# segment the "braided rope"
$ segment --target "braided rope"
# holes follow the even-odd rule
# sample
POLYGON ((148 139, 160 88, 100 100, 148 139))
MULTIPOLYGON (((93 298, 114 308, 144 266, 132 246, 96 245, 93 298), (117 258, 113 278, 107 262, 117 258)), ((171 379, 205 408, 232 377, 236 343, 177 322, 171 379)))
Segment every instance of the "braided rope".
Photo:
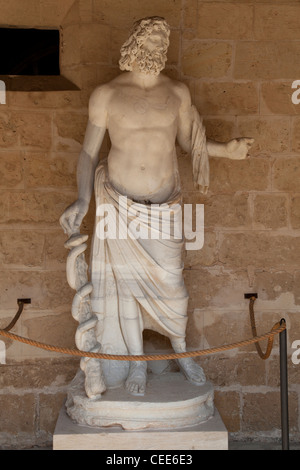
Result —
POLYGON ((74 348, 66 348, 58 347, 25 338, 9 332, 3 329, 0 329, 0 335, 32 346, 51 351, 75 356, 96 358, 101 359, 127 361, 149 361, 184 358, 191 357, 202 356, 215 353, 233 349, 255 343, 270 338, 274 339, 274 336, 282 332, 286 329, 286 324, 283 320, 277 323, 273 326, 272 330, 264 334, 248 339, 222 346, 202 350, 198 350, 179 353, 160 354, 140 355, 116 355, 84 351, 74 348))
MULTIPOLYGON (((265 360, 269 358, 270 355, 272 350, 274 337, 269 337, 265 353, 264 354, 262 350, 259 343, 255 343, 255 345, 257 352, 261 359, 265 360)), ((249 307, 250 321, 251 325, 252 333, 254 337, 257 336, 256 322, 255 320, 254 307, 255 297, 251 297, 250 300, 249 307)), ((275 324, 273 328, 276 326, 275 324)))

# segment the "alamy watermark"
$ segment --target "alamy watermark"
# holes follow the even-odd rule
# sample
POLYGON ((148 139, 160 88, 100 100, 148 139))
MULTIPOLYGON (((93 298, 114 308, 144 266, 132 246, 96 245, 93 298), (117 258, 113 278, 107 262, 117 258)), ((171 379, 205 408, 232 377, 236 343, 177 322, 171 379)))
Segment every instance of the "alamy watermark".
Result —
POLYGON ((294 340, 291 346, 292 349, 296 349, 292 354, 291 358, 294 365, 300 364, 300 340, 294 340))
POLYGON ((296 105, 300 103, 300 80, 295 80, 294 82, 293 80, 292 87, 294 89, 296 89, 296 91, 294 91, 291 98, 292 102, 292 103, 296 105))
POLYGON ((6 104, 6 86, 4 81, 2 80, 0 80, 0 104, 6 104))
MULTIPOLYGON (((291 348, 296 350, 292 353, 291 359, 293 364, 298 365, 296 364, 300 364, 300 340, 296 340, 292 342, 291 348)), ((298 105, 300 102, 300 80, 293 81, 291 88, 296 89, 293 93, 291 99, 293 104, 298 105)))
POLYGON ((186 250, 199 250, 203 247, 204 241, 204 204, 172 204, 170 207, 167 203, 161 204, 156 204, 142 205, 138 203, 127 204, 127 196, 119 196, 118 212, 113 204, 110 203, 97 205, 96 214, 100 219, 96 225, 96 234, 99 239, 140 239, 185 240, 185 246, 186 250))
MULTIPOLYGON (((300 103, 300 80, 294 80, 291 86, 293 89, 297 89, 292 93, 291 101, 292 99, 292 103, 296 105, 300 103)), ((0 104, 6 104, 6 86, 4 81, 0 79, 0 104)))

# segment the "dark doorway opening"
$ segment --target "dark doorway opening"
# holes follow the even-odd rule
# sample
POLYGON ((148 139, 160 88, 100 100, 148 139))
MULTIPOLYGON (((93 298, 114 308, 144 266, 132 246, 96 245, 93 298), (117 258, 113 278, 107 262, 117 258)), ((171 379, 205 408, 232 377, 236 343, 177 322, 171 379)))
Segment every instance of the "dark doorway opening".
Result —
POLYGON ((0 71, 0 75, 20 75, 35 76, 40 75, 55 76, 60 75, 59 58, 59 41, 60 39, 58 30, 27 29, 11 28, 0 28, 0 42, 2 46, 1 50, 0 71))

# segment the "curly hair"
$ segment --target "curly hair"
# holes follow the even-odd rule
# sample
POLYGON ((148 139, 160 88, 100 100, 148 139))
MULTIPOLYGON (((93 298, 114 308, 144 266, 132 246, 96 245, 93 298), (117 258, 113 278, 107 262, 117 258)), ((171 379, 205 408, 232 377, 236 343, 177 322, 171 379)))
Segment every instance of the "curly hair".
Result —
POLYGON ((144 42, 152 33, 155 30, 163 30, 166 34, 166 38, 162 54, 166 57, 169 44, 170 27, 164 18, 156 16, 141 19, 135 22, 131 31, 130 35, 128 39, 121 48, 121 57, 119 61, 119 66, 121 70, 131 71, 133 62, 137 57, 144 42))

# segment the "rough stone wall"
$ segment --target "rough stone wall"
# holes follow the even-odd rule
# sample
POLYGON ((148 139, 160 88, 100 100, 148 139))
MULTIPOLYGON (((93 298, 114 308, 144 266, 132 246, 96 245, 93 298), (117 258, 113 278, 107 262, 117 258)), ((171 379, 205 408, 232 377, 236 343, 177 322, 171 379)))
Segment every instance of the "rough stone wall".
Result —
MULTIPOLYGON (((187 338, 190 349, 212 347, 251 337, 246 292, 258 292, 255 308, 259 334, 267 331, 282 317, 286 317, 288 330, 290 430, 292 439, 299 437, 299 366, 291 362, 292 342, 300 338, 300 266, 300 191, 299 187, 300 167, 300 106, 292 103, 292 81, 299 79, 300 31, 300 3, 296 0, 217 1, 177 0, 34 0, 0 0, 0 25, 43 27, 61 27, 61 73, 79 87, 77 91, 8 91, 6 105, 0 104, 0 253, 2 268, 0 274, 0 327, 6 326, 16 311, 18 298, 31 297, 14 331, 18 334, 56 345, 73 346, 76 323, 69 312, 73 294, 66 281, 65 271, 66 251, 63 246, 65 239, 58 222, 61 213, 76 197, 75 169, 86 126, 88 97, 95 86, 109 80, 118 74, 119 47, 126 38, 133 21, 144 16, 158 15, 166 17, 172 29, 167 74, 188 84, 195 104, 204 117, 208 137, 220 141, 247 135, 255 138, 250 159, 239 161, 211 158, 211 190, 205 198, 193 189, 189 157, 178 150, 180 171, 185 203, 205 204, 205 246, 200 252, 190 251, 186 254, 184 275, 190 296, 187 338)), ((7 352, 6 365, 0 365, 0 448, 49 444, 68 384, 77 370, 79 360, 4 339, 7 352)), ((269 360, 261 361, 253 345, 200 359, 208 378, 215 386, 215 402, 232 437, 245 438, 280 437, 280 405, 278 337, 269 360)), ((84 223, 84 232, 92 233, 93 203, 84 223)), ((110 143, 106 139, 101 150, 101 155, 106 155, 110 143)))

